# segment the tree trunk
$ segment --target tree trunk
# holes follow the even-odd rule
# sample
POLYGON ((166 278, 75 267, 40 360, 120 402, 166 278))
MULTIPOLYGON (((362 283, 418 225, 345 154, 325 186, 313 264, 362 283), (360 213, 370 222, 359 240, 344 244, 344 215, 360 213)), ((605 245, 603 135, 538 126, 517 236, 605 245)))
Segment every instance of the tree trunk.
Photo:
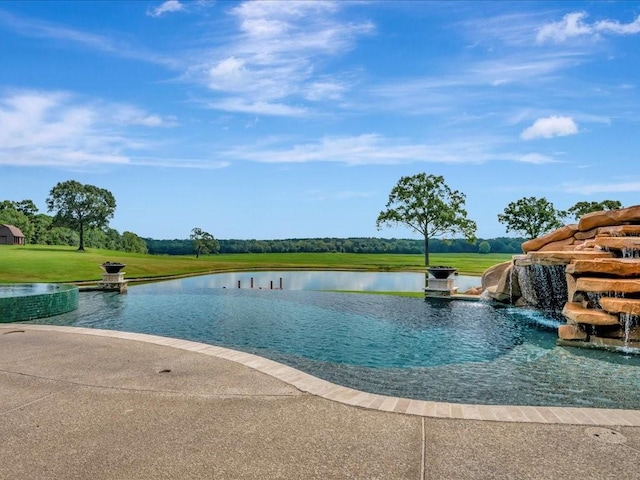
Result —
POLYGON ((424 242, 424 251, 425 263, 425 267, 429 267, 429 239, 427 235, 425 233, 424 242))
POLYGON ((84 228, 83 223, 80 223, 80 230, 79 235, 80 233, 79 246, 78 251, 85 251, 84 246, 84 228))

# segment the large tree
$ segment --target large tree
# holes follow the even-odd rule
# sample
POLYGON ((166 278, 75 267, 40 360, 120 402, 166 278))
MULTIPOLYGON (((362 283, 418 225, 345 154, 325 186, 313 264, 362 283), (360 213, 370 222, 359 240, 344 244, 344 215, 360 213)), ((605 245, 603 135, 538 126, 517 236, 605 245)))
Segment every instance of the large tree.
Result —
POLYGON ((200 228, 196 227, 191 230, 190 238, 193 243, 193 247, 196 253, 196 259, 202 254, 213 253, 217 253, 219 250, 219 242, 209 233, 200 228))
POLYGON ((79 232, 79 251, 84 251, 84 234, 85 228, 100 228, 108 225, 108 221, 112 218, 116 207, 115 199, 110 191, 91 185, 84 185, 72 179, 55 185, 50 192, 47 202, 48 211, 55 212, 54 225, 64 226, 79 232))
POLYGON ((576 220, 578 220, 584 215, 588 213, 600 211, 620 209, 622 205, 620 201, 612 200, 605 200, 601 202, 591 201, 592 202, 584 201, 578 202, 566 211, 567 216, 570 216, 576 220))
POLYGON ((466 196, 457 190, 452 190, 446 185, 443 177, 421 173, 413 176, 403 176, 392 189, 385 210, 380 212, 376 222, 378 229, 383 225, 405 225, 424 236, 424 245, 425 266, 429 266, 429 238, 460 233, 471 243, 475 242, 476 223, 467 218, 467 212, 464 208, 466 196))
POLYGON ((524 234, 528 239, 532 239, 559 227, 563 225, 561 219, 565 216, 565 212, 555 209, 553 204, 545 198, 529 197, 525 197, 513 202, 509 203, 505 209, 503 214, 498 215, 499 222, 505 224, 507 232, 512 231, 524 234))

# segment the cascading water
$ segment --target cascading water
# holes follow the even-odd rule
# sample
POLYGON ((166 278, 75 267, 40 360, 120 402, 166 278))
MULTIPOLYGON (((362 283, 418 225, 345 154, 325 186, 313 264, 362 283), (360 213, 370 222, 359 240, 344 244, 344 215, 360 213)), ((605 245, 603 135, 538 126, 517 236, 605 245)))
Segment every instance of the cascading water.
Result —
POLYGON ((626 248, 626 247, 621 250, 622 254, 622 258, 640 258, 640 250, 636 248, 626 248))
POLYGON ((609 298, 625 298, 625 292, 617 292, 611 291, 609 292, 586 292, 587 299, 588 299, 590 304, 593 308, 601 310, 602 308, 600 304, 600 299, 604 297, 609 298))
POLYGON ((520 289, 523 297, 527 303, 553 316, 560 316, 567 299, 568 293, 565 275, 565 265, 551 265, 531 264, 533 265, 520 266, 516 267, 520 289))
POLYGON ((624 334, 623 341, 627 344, 630 340, 630 336, 632 328, 640 326, 640 316, 627 313, 621 313, 619 318, 623 328, 624 334))

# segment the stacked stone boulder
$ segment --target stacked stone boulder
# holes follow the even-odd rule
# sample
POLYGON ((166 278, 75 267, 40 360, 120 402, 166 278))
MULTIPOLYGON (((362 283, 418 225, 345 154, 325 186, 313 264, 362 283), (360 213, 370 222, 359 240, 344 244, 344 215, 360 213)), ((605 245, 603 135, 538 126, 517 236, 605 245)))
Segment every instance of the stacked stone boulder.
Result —
POLYGON ((562 313, 567 323, 558 327, 559 343, 582 346, 640 346, 640 205, 622 209, 590 213, 581 217, 577 224, 567 225, 541 237, 522 243, 523 255, 517 255, 509 262, 495 266, 485 272, 482 285, 489 297, 497 301, 524 306, 535 302, 522 293, 515 270, 520 266, 537 265, 565 265, 565 271, 567 296, 562 313))

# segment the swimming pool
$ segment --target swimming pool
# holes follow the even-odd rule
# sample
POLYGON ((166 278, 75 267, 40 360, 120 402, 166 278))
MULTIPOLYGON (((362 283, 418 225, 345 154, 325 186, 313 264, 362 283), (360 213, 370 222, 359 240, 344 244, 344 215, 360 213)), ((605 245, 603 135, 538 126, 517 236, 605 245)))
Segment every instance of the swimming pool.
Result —
POLYGON ((301 290, 279 290, 212 287, 208 276, 183 279, 131 287, 127 295, 108 293, 82 293, 78 311, 32 322, 100 328, 162 335, 229 347, 273 359, 329 381, 367 392, 427 400, 463 403, 599 407, 608 408, 639 408, 640 358, 599 351, 570 349, 556 346, 556 321, 531 310, 499 308, 480 302, 434 300, 376 295, 335 293, 301 290))

